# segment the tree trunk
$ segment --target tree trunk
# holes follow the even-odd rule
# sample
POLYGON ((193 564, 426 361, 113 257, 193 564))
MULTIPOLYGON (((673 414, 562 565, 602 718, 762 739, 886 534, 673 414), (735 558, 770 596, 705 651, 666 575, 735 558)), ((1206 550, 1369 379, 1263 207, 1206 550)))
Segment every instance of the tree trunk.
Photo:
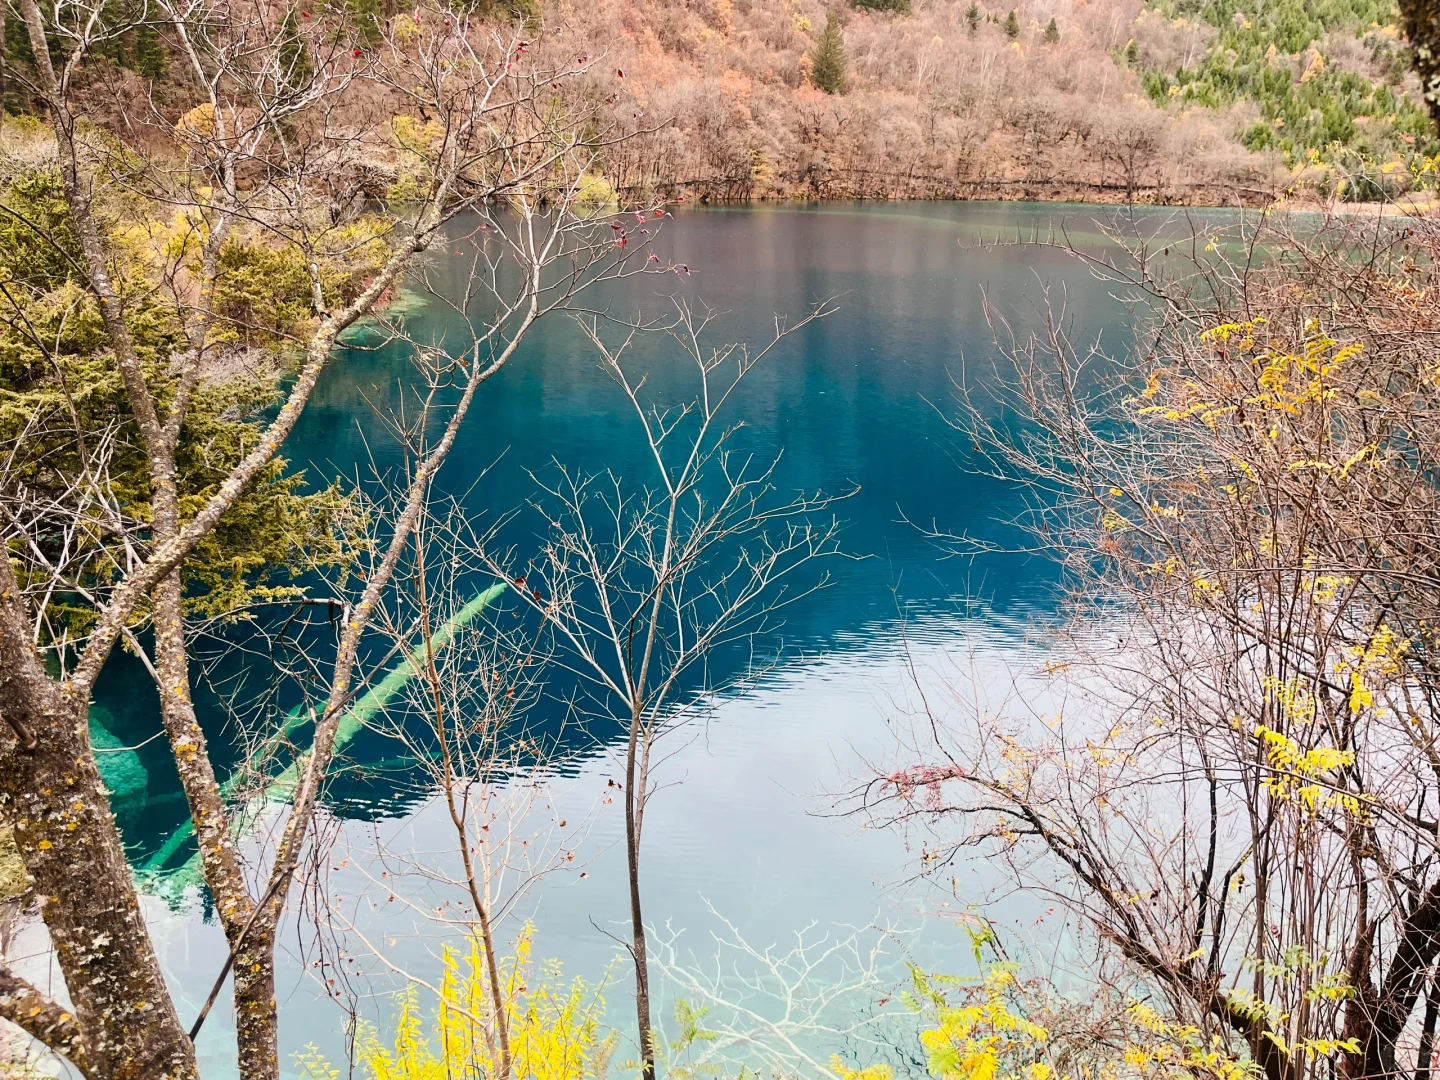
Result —
MULTIPOLYGON (((239 1076, 244 1080, 278 1080, 278 1020, 274 997, 273 935, 260 926, 245 931, 254 908, 237 852, 232 822, 225 806, 191 696, 187 648, 184 636, 181 577, 177 570, 162 580, 155 592, 154 605, 156 673, 161 687, 162 716, 190 811, 206 881, 214 897, 218 915, 231 948, 237 950, 234 971, 239 1076)), ((156 497, 156 538, 166 541, 179 530, 174 498, 156 497)), ((161 483, 156 488, 173 492, 173 484, 161 483)))
POLYGON ((636 801, 644 796, 637 788, 637 752, 642 718, 636 716, 632 721, 626 764, 625 811, 627 861, 632 929, 632 953, 635 970, 637 1028, 643 1080, 654 1080, 656 1073, 656 1058, 651 1018, 650 987, 648 975, 648 950, 642 912, 639 872, 641 811, 636 801))
POLYGON ((1426 995, 1422 1026, 1418 1047, 1415 1080, 1430 1080, 1432 1058, 1437 1020, 1440 1016, 1440 977, 1432 977, 1426 995))
POLYGON ((123 846, 88 736, 88 701, 72 699, 46 675, 29 636, 29 626, 8 560, 0 560, 0 711, 17 738, 0 750, 0 813, 13 825, 20 854, 31 877, 73 1005, 88 1058, 87 1075, 98 1080, 188 1080, 197 1076, 193 1047, 178 1019, 147 932, 123 846))

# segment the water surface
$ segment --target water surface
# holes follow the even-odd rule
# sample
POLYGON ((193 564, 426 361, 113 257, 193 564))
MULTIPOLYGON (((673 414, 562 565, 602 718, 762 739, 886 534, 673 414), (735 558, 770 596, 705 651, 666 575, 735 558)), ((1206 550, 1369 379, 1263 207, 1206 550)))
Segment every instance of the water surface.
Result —
MULTIPOLYGON (((1071 241, 1098 251, 1114 214, 1080 207, 950 203, 681 211, 666 227, 657 247, 665 261, 689 265, 693 275, 641 277, 586 300, 616 314, 660 316, 677 294, 717 312, 712 340, 764 343, 777 315, 794 320, 820 299, 833 298, 839 311, 790 338, 748 376, 732 407, 744 447, 778 457, 777 491, 854 492, 837 506, 846 558, 828 561, 829 586, 788 610, 784 625, 760 645, 782 657, 776 670, 674 742, 647 830, 646 898, 653 923, 683 933, 682 946, 708 957, 718 912, 760 945, 783 940, 808 924, 864 926, 878 919, 923 927, 923 957, 943 967, 960 935, 939 914, 989 900, 995 917, 1032 927, 1037 913, 973 864, 954 870, 954 896, 916 883, 920 852, 835 810, 834 797, 898 759, 916 670, 922 683, 968 678, 1003 699, 1036 663, 1035 630, 1055 607, 1056 571, 1041 553, 951 558, 926 532, 961 533, 1005 549, 1029 543, 1012 522, 1025 503, 1017 486, 978 473, 972 451, 945 421, 956 409, 956 381, 981 388, 1008 377, 992 341, 995 316, 1022 332, 1040 325, 1047 307, 1062 314, 1073 336, 1124 356, 1132 340, 1135 303, 1057 248, 1013 243, 1064 223, 1071 241)), ((483 522, 524 506, 535 490, 533 475, 555 467, 644 476, 648 454, 630 407, 573 324, 558 316, 538 326, 509 366, 486 386, 437 484, 483 522)), ((352 923, 392 964, 434 977, 443 934, 425 914, 454 896, 398 868, 382 880, 373 854, 380 849, 442 864, 451 857, 444 814, 414 776, 376 778, 357 767, 332 785, 328 901, 341 916, 331 928, 360 958, 332 990, 354 995, 362 1012, 385 1021, 395 974, 343 930, 352 923)), ((614 961, 626 913, 618 802, 607 802, 608 781, 619 774, 616 745, 593 731, 570 741, 574 756, 552 791, 559 812, 587 823, 573 870, 544 879, 517 914, 535 918, 541 953, 562 957, 570 971, 598 974, 614 961)), ((284 452, 317 478, 391 466, 400 461, 373 408, 397 400, 409 371, 402 348, 350 351, 329 369, 284 452)), ((291 930, 281 959, 285 1053, 313 1041, 337 1062, 345 1051, 340 1011, 328 1001, 314 935, 291 930)), ((148 900, 187 1017, 203 997, 223 957, 221 936, 200 902, 185 904, 148 900)), ((163 743, 144 748, 145 798, 121 813, 138 860, 153 852, 185 817, 163 743)), ((134 744, 154 733, 155 709, 143 672, 121 661, 108 670, 101 700, 119 737, 134 744)), ((684 396, 694 384, 682 358, 658 340, 641 343, 634 361, 657 398, 684 396)), ((202 1042, 216 1067, 225 1067, 228 1018, 217 1014, 202 1042)), ((536 520, 522 514, 505 534, 521 550, 536 543, 536 520)), ((357 766, 395 755, 379 736, 355 744, 357 766)), ((442 337, 453 314, 430 309, 412 319, 442 337)), ((213 735, 222 748, 228 736, 212 699, 213 735)), ((437 271, 458 275, 461 261, 446 250, 437 271)), ((714 673, 723 678, 741 660, 728 654, 714 673)))

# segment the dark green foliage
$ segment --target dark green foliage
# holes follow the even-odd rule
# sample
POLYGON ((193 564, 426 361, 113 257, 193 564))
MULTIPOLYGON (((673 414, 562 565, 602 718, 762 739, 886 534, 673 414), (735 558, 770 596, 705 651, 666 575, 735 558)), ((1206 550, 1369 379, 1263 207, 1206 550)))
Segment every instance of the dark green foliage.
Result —
POLYGON ((860 9, 879 11, 890 11, 905 14, 909 13, 911 6, 910 0, 851 0, 853 6, 860 9))
POLYGON ((1371 162, 1345 154, 1339 163, 1340 176, 1336 185, 1336 193, 1342 201, 1372 203, 1394 198, 1399 192, 1393 176, 1385 174, 1371 162))
POLYGON ((1004 26, 1004 30, 1007 36, 1013 40, 1019 37, 1020 27, 1017 12, 1012 8, 1005 19, 1004 26))
MULTIPOLYGON (((101 11, 100 26, 85 31, 91 36, 102 38, 91 50, 91 56, 151 77, 163 74, 168 67, 168 55, 163 42, 153 24, 135 24, 140 15, 137 11, 116 5, 101 11)), ((35 65, 29 35, 13 3, 7 19, 2 51, 5 70, 3 108, 11 115, 34 116, 43 114, 43 106, 33 92, 35 65)), ((51 28, 48 38, 52 63, 59 69, 64 65, 68 45, 51 28)))
POLYGON ((83 264, 83 252, 71 226, 71 218, 60 181, 53 173, 32 172, 23 174, 13 182, 4 203, 13 213, 0 214, 0 280, 12 298, 14 285, 41 292, 53 289, 72 279, 83 264))
POLYGON ((381 25, 383 21, 383 12, 380 0, 344 0, 344 17, 353 37, 369 45, 377 44, 381 37, 381 25))
MULTIPOLYGON (((35 106, 27 84, 15 78, 16 71, 30 72, 32 64, 33 55, 27 44, 23 48, 17 39, 26 36, 15 32, 15 28, 11 20, 0 53, 0 60, 4 65, 5 78, 0 107, 7 114, 34 113, 35 106)), ((0 881, 3 881, 3 855, 0 855, 0 881)))
MULTIPOLYGON (((253 600, 293 594, 292 579, 312 564, 338 566, 346 563, 356 543, 354 509, 349 498, 337 484, 308 493, 305 474, 288 471, 288 461, 276 460, 224 516, 182 567, 187 588, 186 610, 205 616, 241 609, 253 600)), ((228 471, 254 443, 253 422, 276 401, 275 386, 242 381, 206 387, 183 430, 180 460, 181 518, 194 514, 215 494, 228 471)))
POLYGON ((153 24, 146 22, 136 27, 133 36, 133 66, 135 71, 141 75, 151 79, 157 79, 164 75, 168 65, 168 54, 158 31, 153 24))
POLYGON ((1152 6, 1170 18, 1197 18, 1221 30, 1221 38, 1217 45, 1222 48, 1258 45, 1262 53, 1272 43, 1282 53, 1299 52, 1320 39, 1330 30, 1360 31, 1375 25, 1384 26, 1394 23, 1397 15, 1393 0, 1275 0, 1262 4, 1249 0, 1168 0, 1152 6))
POLYGON ((1138 62, 1139 58, 1139 45, 1135 38, 1130 38, 1124 49, 1124 56, 1126 63, 1132 66, 1138 62))
MULTIPOLYGON (((307 333, 314 316, 312 282, 304 254, 297 246, 276 246, 252 236, 248 239, 230 238, 219 253, 213 303, 221 321, 211 336, 214 340, 284 353, 294 347, 295 340, 307 333)), ((320 259, 321 286, 326 296, 344 303, 354 299, 386 251, 383 240, 378 240, 366 219, 335 228, 329 241, 346 256, 320 259)))
POLYGON ((300 15, 292 8, 286 15, 282 23, 279 46, 280 76, 287 88, 293 92, 299 92, 309 83, 314 73, 314 67, 302 31, 300 15))
POLYGON ((1407 57, 1418 79, 1422 92, 1422 96, 1435 127, 1440 130, 1440 8, 1435 0, 1399 0, 1401 28, 1408 43, 1407 57))
POLYGON ((1220 31, 1208 54, 1190 66, 1171 71, 1149 70, 1142 74, 1142 86, 1156 106, 1189 105, 1224 108, 1241 99, 1256 102, 1262 119, 1237 134, 1251 150, 1277 150, 1291 165, 1314 159, 1334 164, 1342 152, 1371 160, 1399 157, 1407 161, 1439 151, 1424 108, 1395 89, 1405 73, 1406 61, 1395 37, 1371 28, 1393 25, 1397 14, 1391 0, 1280 0, 1262 5, 1233 0, 1163 0, 1154 7, 1168 18, 1198 18, 1220 31), (1341 69, 1322 56, 1317 63, 1314 48, 1328 34, 1348 32, 1362 37, 1376 65, 1386 69, 1386 78, 1373 83, 1359 72, 1341 69), (1292 65, 1296 53, 1304 78, 1297 78, 1292 65))
MULTIPOLYGON (((169 53, 161 33, 163 22, 152 6, 147 7, 141 0, 111 0, 100 9, 98 24, 83 31, 96 40, 89 54, 152 79, 162 77, 169 68, 169 53)), ((23 22, 13 6, 7 24, 4 45, 4 57, 7 69, 6 88, 7 103, 13 109, 34 110, 35 104, 30 98, 24 85, 34 67, 34 54, 23 22), (10 77, 9 72, 23 73, 21 80, 10 77)), ((47 20, 51 59, 58 66, 63 64, 68 45, 47 20)), ((80 33, 79 22, 70 21, 65 28, 72 33, 80 33)), ((64 19, 66 15, 63 6, 57 17, 64 19)), ((71 20, 83 14, 76 8, 71 20)), ((82 17, 89 19, 87 8, 82 17)))
POLYGON ((230 240, 220 251, 215 307, 230 324, 225 335, 250 346, 269 345, 298 333, 312 314, 312 290, 310 277, 302 255, 294 248, 277 249, 230 240))
MULTIPOLYGON (((0 444, 8 458, 7 482, 23 484, 35 499, 67 503, 69 489, 101 443, 109 445, 106 488, 118 514, 142 535, 152 513, 148 463, 100 316, 76 266, 80 258, 57 176, 32 172, 17 179, 2 198, 10 213, 0 214, 0 444)), ((211 615, 233 610, 255 600, 292 594, 292 578, 313 565, 343 566, 354 547, 356 523, 350 500, 336 487, 307 493, 304 475, 292 473, 279 459, 268 466, 182 567, 189 611, 211 615)), ((177 459, 182 518, 196 512, 255 441, 255 425, 275 403, 279 389, 274 381, 246 378, 200 385, 182 430, 177 459)), ((174 388, 169 362, 190 345, 168 311, 155 303, 149 282, 121 277, 127 323, 158 404, 165 409, 174 388)), ((68 543, 71 561, 81 579, 97 585, 110 580, 118 555, 115 535, 98 527, 63 541, 59 531, 40 529, 41 545, 68 543)), ((80 595, 54 595, 48 624, 52 632, 83 632, 93 618, 93 608, 80 595)))
POLYGON ((470 10, 484 18, 514 21, 519 20, 529 25, 537 25, 541 15, 539 0, 476 0, 470 10))
POLYGON ((964 15, 970 35, 976 34, 981 18, 981 11, 977 0, 972 0, 964 15))
POLYGON ((845 90, 845 77, 847 62, 842 29, 837 13, 833 9, 828 14, 825 28, 811 53, 811 78, 817 87, 829 94, 843 94, 845 90))
POLYGON ((1043 40, 1048 44, 1057 44, 1061 39, 1061 35, 1056 20, 1053 16, 1049 21, 1044 31, 1043 40))

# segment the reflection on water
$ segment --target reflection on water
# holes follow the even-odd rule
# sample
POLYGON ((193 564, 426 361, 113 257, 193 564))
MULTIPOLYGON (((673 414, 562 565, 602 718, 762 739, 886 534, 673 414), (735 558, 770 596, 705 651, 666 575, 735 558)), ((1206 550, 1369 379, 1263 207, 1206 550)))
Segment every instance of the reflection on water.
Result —
MULTIPOLYGON (((884 947, 876 977, 885 988, 840 1004, 856 1008, 893 995, 909 956, 939 970, 969 971, 969 944, 956 923, 970 905, 981 906, 1020 942, 1045 936, 1045 904, 1009 892, 1002 878, 968 855, 945 870, 954 896, 916 881, 924 838, 866 829, 863 816, 847 813, 861 784, 905 762, 923 693, 941 708, 996 712, 1020 698, 1028 711, 1047 712, 1043 684, 1034 674, 1042 656, 1027 639, 1028 618, 990 613, 964 621, 941 615, 855 627, 844 648, 784 668, 748 693, 720 704, 706 723, 673 734, 647 830, 646 901, 662 941, 675 937, 676 961, 688 973, 709 974, 728 921, 755 949, 788 948, 795 933, 809 928, 884 947)), ((400 815, 353 817, 328 831, 323 889, 297 896, 309 912, 326 908, 328 941, 349 958, 338 969, 313 966, 321 955, 313 929, 296 919, 280 938, 286 1053, 313 1042, 334 1062, 344 1059, 343 1011, 324 999, 332 992, 382 1026, 392 1018, 399 969, 434 983, 443 946, 457 937, 450 906, 462 903, 457 856, 445 805, 437 798, 422 798, 400 815)), ((632 1019, 617 939, 628 931, 621 821, 609 782, 624 774, 613 747, 596 744, 564 775, 551 778, 534 813, 550 851, 577 850, 577 861, 535 883, 507 925, 512 936, 528 916, 537 922, 536 954, 563 959, 567 973, 616 979, 608 998, 614 1023, 624 1031, 632 1019), (558 819, 572 826, 559 834, 549 827, 558 819)), ((146 908, 161 944, 161 960, 178 986, 182 1017, 193 1016, 225 956, 223 934, 194 908, 178 909, 152 896, 146 908)), ((209 1067, 223 1072, 233 1040, 229 1017, 217 1010, 201 1042, 209 1067)), ((729 997, 763 1013, 779 1007, 733 978, 729 997)), ((668 1018, 677 989, 666 981, 656 1015, 668 1018)))
MULTIPOLYGON (((941 414, 954 406, 954 383, 1003 379, 984 312, 986 297, 1017 330, 1038 324, 1046 298, 1061 303, 1074 332, 1122 354, 1131 339, 1131 306, 1062 251, 987 242, 1067 221, 1072 242, 1102 243, 1088 209, 967 204, 682 212, 660 238, 662 259, 692 266, 693 278, 645 277, 590 300, 618 315, 662 314, 675 288, 720 313, 716 340, 768 340, 776 314, 795 317, 820 298, 835 297, 841 310, 790 339, 748 377, 734 406, 744 446, 781 459, 774 478, 780 493, 859 490, 839 506, 847 559, 830 561, 831 586, 787 611, 786 624, 761 646, 787 658, 764 684, 718 707, 704 725, 676 734, 647 829, 646 901, 654 923, 682 931, 682 948, 707 956, 715 909, 755 942, 777 940, 806 924, 865 926, 877 920, 919 925, 930 956, 955 938, 940 898, 910 884, 919 856, 894 834, 863 830, 824 794, 847 791, 893 759, 912 653, 965 655, 964 669, 1007 693, 1033 664, 1023 627, 1050 606, 1054 571, 1043 558, 1001 554, 978 560, 946 559, 924 532, 931 527, 1013 547, 1022 493, 976 471, 941 414)), ((358 994, 362 1013, 385 1019, 396 966, 434 977, 440 936, 433 910, 454 898, 399 863, 377 872, 377 846, 439 865, 451 840, 440 806, 404 772, 380 781, 353 770, 332 790, 331 858, 323 899, 356 961, 338 973, 314 967, 315 933, 293 928, 281 944, 285 1052, 314 1041, 335 1061, 344 1056, 339 1010, 325 1001, 326 989, 358 994)), ((523 506, 549 463, 641 476, 646 452, 623 397, 602 372, 574 326, 559 317, 541 325, 509 367, 488 384, 438 483, 483 521, 523 506)), ((584 825, 554 842, 577 845, 575 863, 536 885, 517 914, 536 917, 539 953, 563 957, 569 970, 596 975, 612 962, 626 910, 618 803, 606 804, 607 782, 618 774, 612 747, 592 731, 571 745, 576 757, 545 789, 557 817, 584 825)), ((369 404, 397 400, 407 367, 398 348, 351 351, 330 369, 285 452, 317 478, 398 462, 369 404)), ((197 1007, 223 957, 220 929, 204 920, 204 903, 176 905, 147 900, 184 1011, 197 1007)), ((163 743, 141 749, 138 795, 118 809, 139 858, 153 855, 186 817, 163 743)), ((99 700, 113 735, 133 746, 157 730, 153 691, 139 667, 119 657, 106 673, 99 700)), ((658 399, 689 392, 675 356, 653 341, 637 357, 658 399)), ((361 736, 350 755, 361 766, 396 756, 385 739, 361 736)), ((967 901, 984 899, 983 867, 957 867, 956 890, 967 901)), ((198 688, 219 747, 231 742, 212 691, 198 688)), ((533 524, 522 514, 505 534, 521 551, 534 544, 533 524)), ((229 1037, 217 1016, 202 1039, 221 1063, 229 1037)), ((1010 897, 998 915, 1032 926, 1037 912, 1010 897)), ((445 317, 421 311, 414 324, 442 339, 445 317)))

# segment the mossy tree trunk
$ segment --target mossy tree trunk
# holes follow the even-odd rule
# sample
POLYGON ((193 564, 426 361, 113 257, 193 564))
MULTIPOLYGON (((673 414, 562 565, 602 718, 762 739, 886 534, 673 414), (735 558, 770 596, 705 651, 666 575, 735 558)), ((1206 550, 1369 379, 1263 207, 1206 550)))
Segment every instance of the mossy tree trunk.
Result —
POLYGON ((0 754, 0 811, 14 827, 17 845, 29 873, 75 1010, 72 1015, 6 971, 0 1014, 64 1055, 89 1078, 182 1080, 197 1076, 193 1047, 176 1014, 143 919, 123 846, 88 736, 88 697, 73 697, 48 677, 28 637, 29 622, 8 560, 0 560, 0 712, 11 731, 0 754))

